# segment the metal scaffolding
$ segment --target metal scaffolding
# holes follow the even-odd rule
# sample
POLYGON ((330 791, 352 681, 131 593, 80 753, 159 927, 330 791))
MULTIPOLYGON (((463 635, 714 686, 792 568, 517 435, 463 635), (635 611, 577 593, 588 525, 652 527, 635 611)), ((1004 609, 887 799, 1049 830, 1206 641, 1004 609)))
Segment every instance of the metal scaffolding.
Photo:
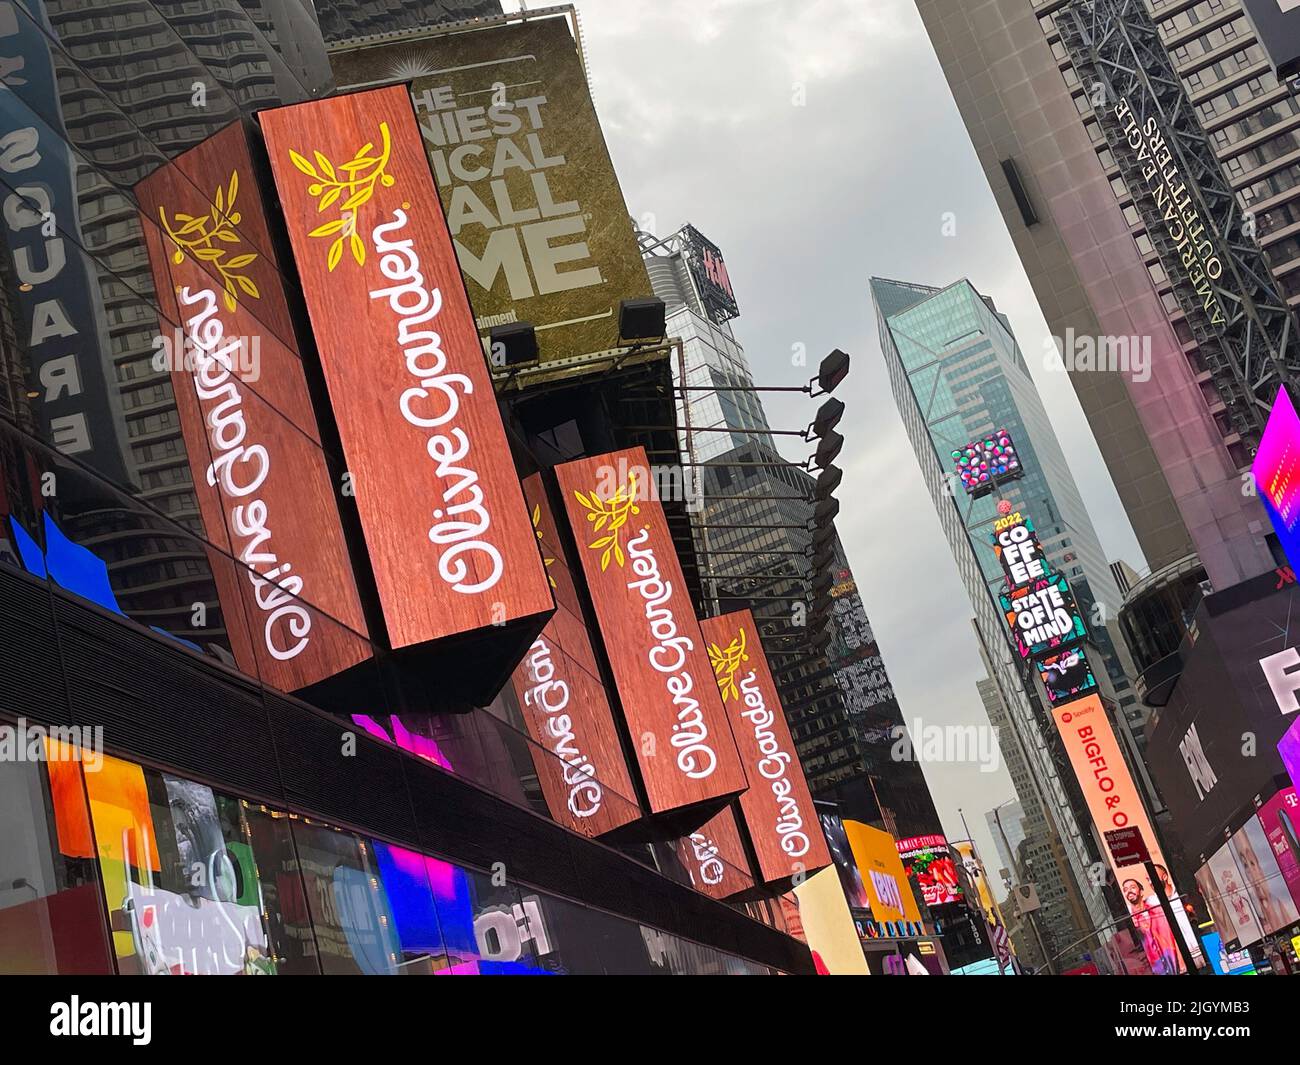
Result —
POLYGON ((1056 24, 1079 77, 1090 92, 1098 122, 1164 266, 1235 431, 1254 454, 1279 385, 1300 380, 1300 356, 1292 328, 1292 316, 1255 238, 1247 213, 1243 211, 1210 144, 1143 0, 1072 0, 1055 13, 1056 24), (1169 227, 1182 224, 1172 199, 1161 205, 1146 185, 1158 172, 1149 152, 1138 158, 1156 137, 1168 151, 1167 166, 1177 175, 1179 200, 1204 228, 1204 238, 1223 269, 1219 277, 1208 280, 1224 317, 1220 323, 1205 311, 1205 280, 1198 295, 1194 276, 1169 227), (1126 101, 1139 130, 1153 135, 1134 147, 1117 112, 1126 101))

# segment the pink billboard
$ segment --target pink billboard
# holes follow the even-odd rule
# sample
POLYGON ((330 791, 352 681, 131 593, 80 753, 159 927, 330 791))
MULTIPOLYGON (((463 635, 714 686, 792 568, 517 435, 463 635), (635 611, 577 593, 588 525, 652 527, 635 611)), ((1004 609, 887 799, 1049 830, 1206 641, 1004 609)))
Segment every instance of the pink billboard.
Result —
POLYGON ((1258 809, 1257 816, 1263 828, 1268 847, 1277 863, 1286 887, 1293 901, 1300 907, 1300 800, 1294 786, 1280 791, 1258 809))
POLYGON ((1300 565, 1300 421, 1286 387, 1281 387, 1278 392, 1252 467, 1252 473, 1258 492, 1289 562, 1294 567, 1300 565))
POLYGON ((1278 744, 1278 751, 1290 777, 1293 786, 1300 787, 1300 719, 1297 720, 1282 737, 1278 744))

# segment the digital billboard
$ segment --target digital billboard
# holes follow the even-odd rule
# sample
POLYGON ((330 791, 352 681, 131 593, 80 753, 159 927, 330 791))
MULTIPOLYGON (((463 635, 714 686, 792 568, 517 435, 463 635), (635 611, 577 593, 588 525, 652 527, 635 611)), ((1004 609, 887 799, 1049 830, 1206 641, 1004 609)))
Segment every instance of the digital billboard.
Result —
POLYGON ((837 875, 829 868, 815 874, 794 888, 804 935, 820 971, 824 970, 831 975, 870 975, 866 959, 837 875))
POLYGON ((1258 817, 1251 817, 1228 841, 1246 892, 1250 898, 1256 915, 1265 934, 1271 934, 1300 921, 1300 916, 1276 857, 1269 843, 1267 832, 1258 817))
POLYGON ((1085 638, 1087 631, 1067 579, 1061 573, 1054 573, 1031 583, 999 594, 999 600, 1018 652, 1023 659, 1035 658, 1055 649, 1065 647, 1085 638))
POLYGON ((601 835, 641 816, 607 692, 603 683, 561 539, 556 534, 556 525, 540 472, 524 480, 523 488, 558 608, 511 677, 512 685, 530 736, 541 749, 529 746, 551 817, 584 835, 601 835))
POLYGON ((747 787, 747 776, 734 741, 663 506, 650 496, 647 453, 640 447, 572 461, 556 468, 556 476, 626 720, 654 814, 737 793, 747 787))
POLYGON ((1252 475, 1258 495, 1264 506, 1288 560, 1293 567, 1300 565, 1300 421, 1286 387, 1282 386, 1278 391, 1252 466, 1252 475))
POLYGON ((997 970, 1002 971, 1011 966, 1014 949, 1005 927, 1003 916, 990 888, 985 870, 976 852, 972 841, 964 840, 951 843, 952 849, 958 860, 968 905, 974 911, 977 907, 987 929, 997 970))
POLYGON ((334 485, 321 442, 245 130, 236 122, 159 169, 134 187, 159 304, 168 326, 155 345, 155 362, 169 373, 207 540, 240 561, 241 570, 220 563, 212 567, 237 665, 275 687, 291 691, 311 685, 370 657, 366 624, 342 528, 334 485), (247 615, 249 628, 232 622, 247 615))
POLYGON ((1196 641, 1183 649, 1181 673, 1152 729, 1145 759, 1172 816, 1172 830, 1179 836, 1193 864, 1203 863, 1222 845, 1225 830, 1234 830, 1254 811, 1256 797, 1270 797, 1289 782, 1284 761, 1287 727, 1295 727, 1295 715, 1285 712, 1300 685, 1300 673, 1291 679, 1295 663, 1300 663, 1300 584, 1274 571, 1203 598, 1195 613, 1196 641))
POLYGON ((708 316, 716 324, 721 324, 737 317, 739 313, 736 299, 722 254, 718 248, 691 225, 682 227, 681 234, 684 244, 684 254, 697 292, 708 316))
POLYGON ((877 924, 892 927, 903 924, 902 934, 922 934, 922 917, 893 837, 885 831, 851 820, 843 823, 853 856, 867 889, 870 910, 877 924))
POLYGON ((1005 429, 998 429, 984 437, 978 438, 951 452, 953 467, 967 494, 977 498, 990 493, 1000 484, 1023 476, 1024 472, 1013 439, 1005 429))
POLYGON ((858 866, 849 841, 845 824, 833 804, 825 803, 816 803, 823 834, 839 877, 846 902, 852 909, 865 910, 869 908, 869 898, 862 873, 858 866))
POLYGON ((1054 706, 1097 690, 1097 681, 1083 647, 1079 646, 1050 654, 1037 660, 1036 666, 1050 704, 1054 706))
POLYGON ((919 886, 925 906, 930 907, 963 901, 963 897, 952 855, 944 836, 936 834, 904 838, 896 841, 897 852, 908 875, 919 886))
POLYGON ((1229 844, 1225 843, 1196 874, 1198 887, 1209 908, 1216 926, 1226 943, 1239 948, 1247 947, 1261 939, 1264 934, 1229 844))
POLYGON ((1278 742, 1277 750, 1293 786, 1300 786, 1300 719, 1297 719, 1278 742))
POLYGON ((1280 873, 1293 902, 1300 906, 1300 800, 1294 787, 1288 787, 1280 791, 1259 807, 1257 815, 1264 831, 1266 842, 1278 865, 1280 873))
POLYGON ((765 882, 772 883, 813 872, 832 863, 814 805, 752 614, 744 610, 704 620, 700 623, 718 690, 751 786, 739 796, 740 809, 765 882))
MULTIPOLYGON (((565 17, 542 17, 521 23, 334 51, 330 60, 339 87, 360 87, 409 81, 423 140, 446 211, 480 335, 486 339, 492 327, 519 321, 534 325, 541 364, 616 348, 619 344, 619 309, 621 300, 653 294, 619 183, 594 109, 581 58, 565 17)), ((553 371, 555 376, 585 372, 580 364, 553 371)))
MULTIPOLYGON (((1119 743, 1099 696, 1092 695, 1053 709, 1052 715, 1097 832, 1130 827, 1138 828, 1175 914, 1182 908, 1147 812, 1120 749, 1119 743)), ((1154 974, 1174 974, 1186 970, 1151 879, 1142 864, 1118 866, 1107 848, 1107 858, 1142 940, 1147 959, 1154 974)))
POLYGON ((396 86, 260 112, 260 118, 314 333, 391 644, 398 649, 525 618, 541 623, 554 606, 442 210, 406 89, 396 86))
POLYGON ((1013 588, 1050 576, 1050 566, 1030 519, 1018 510, 995 520, 992 539, 994 552, 1005 574, 1009 587, 1013 588))

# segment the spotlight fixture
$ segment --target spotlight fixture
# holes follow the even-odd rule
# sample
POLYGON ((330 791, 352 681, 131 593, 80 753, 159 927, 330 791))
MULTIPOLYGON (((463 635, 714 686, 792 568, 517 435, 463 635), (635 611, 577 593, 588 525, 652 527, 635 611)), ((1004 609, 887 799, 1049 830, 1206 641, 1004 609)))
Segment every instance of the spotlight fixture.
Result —
POLYGON ((850 366, 850 359, 848 355, 839 349, 835 349, 822 360, 815 380, 822 393, 828 394, 833 392, 848 374, 850 366))
POLYGON ((816 467, 825 470, 839 454, 844 444, 844 438, 835 429, 830 429, 820 440, 814 456, 814 463, 816 467))
POLYGON ((809 439, 818 438, 823 438, 838 425, 844 414, 845 406, 843 402, 835 398, 831 398, 821 405, 814 420, 809 428, 807 435, 809 439))
POLYGON ((835 537, 835 530, 833 526, 829 525, 819 526, 814 532, 812 538, 812 542, 815 552, 830 547, 835 537))
POLYGON ((816 485, 814 494, 816 499, 820 501, 829 498, 841 484, 843 476, 842 470, 832 464, 827 464, 821 471, 816 480, 816 485))
POLYGON ((664 301, 655 297, 622 299, 619 310, 619 332, 620 340, 626 342, 647 342, 663 340, 666 334, 666 307, 664 301))
POLYGON ((493 327, 489 333, 489 358, 493 368, 508 368, 539 361, 539 351, 536 333, 533 325, 528 322, 516 322, 493 327))
POLYGON ((840 503, 838 499, 832 496, 821 500, 817 503, 814 509, 813 522, 820 527, 827 527, 837 517, 840 510, 840 503))

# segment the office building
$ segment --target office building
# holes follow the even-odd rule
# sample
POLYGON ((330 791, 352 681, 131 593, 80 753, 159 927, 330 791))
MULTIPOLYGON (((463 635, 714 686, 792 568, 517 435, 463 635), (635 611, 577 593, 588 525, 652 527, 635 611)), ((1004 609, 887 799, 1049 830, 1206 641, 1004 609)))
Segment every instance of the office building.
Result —
MULTIPOLYGON (((919 10, 1052 334, 1074 355, 1074 342, 1150 344, 1147 371, 1113 362, 1104 370, 1067 361, 1072 382, 1153 574, 1171 566, 1186 571, 1194 554, 1217 590, 1274 567, 1268 523, 1256 500, 1241 490, 1253 446, 1250 417, 1261 412, 1242 384, 1239 353, 1229 349, 1188 298, 1187 271, 1150 218, 1154 200, 1133 160, 1117 148, 1123 129, 1114 116, 1116 85, 1098 88, 1091 41, 1080 35, 1078 18, 1111 26, 1119 6, 1104 0, 1081 4, 1000 0, 974 5, 955 0, 918 0, 919 10)), ((1238 0, 1124 5, 1126 25, 1114 40, 1151 43, 1147 68, 1165 51, 1172 85, 1183 82, 1182 104, 1172 97, 1161 105, 1186 116, 1187 152, 1197 151, 1190 133, 1199 121, 1207 165, 1218 163, 1238 205, 1213 194, 1219 212, 1237 206, 1258 245, 1255 262, 1289 308, 1300 298, 1295 147, 1300 115, 1294 96, 1274 76, 1238 0)))
POLYGON ((815 797, 838 804, 846 818, 883 827, 899 838, 940 832, 939 821, 919 761, 894 761, 889 753, 906 727, 844 549, 832 530, 830 640, 823 653, 808 648, 806 616, 811 607, 808 552, 812 543, 815 478, 779 455, 746 357, 729 324, 740 311, 720 251, 690 225, 664 239, 643 233, 640 237, 651 282, 667 309, 668 334, 682 340, 684 367, 675 367, 678 383, 686 386, 677 399, 682 451, 695 466, 699 496, 693 513, 696 551, 704 571, 705 593, 721 611, 748 605, 760 621, 766 648, 776 664, 782 702, 815 797))
MULTIPOLYGON (((943 289, 876 278, 871 282, 883 351, 897 407, 975 613, 975 626, 991 676, 995 679, 1027 766, 1026 783, 1042 808, 1054 841, 1063 849, 1074 885, 1061 884, 1062 921, 1071 903, 1080 901, 1098 929, 1107 923, 1107 902, 1089 887, 1088 871, 1098 854, 1088 817, 1056 765, 1046 704, 1013 648, 997 595, 1008 579, 993 549, 993 526, 1002 509, 1031 518, 1049 565, 1067 580, 1084 618, 1098 619, 1115 611, 1119 597, 1114 580, 1022 354, 1005 317, 965 279, 943 289), (996 493, 968 494, 958 477, 956 453, 1000 429, 1009 434, 1021 464, 1021 477, 999 485, 996 493)), ((1117 700, 1121 730, 1127 734, 1142 716, 1122 662, 1104 627, 1091 621, 1091 641, 1117 700)))

